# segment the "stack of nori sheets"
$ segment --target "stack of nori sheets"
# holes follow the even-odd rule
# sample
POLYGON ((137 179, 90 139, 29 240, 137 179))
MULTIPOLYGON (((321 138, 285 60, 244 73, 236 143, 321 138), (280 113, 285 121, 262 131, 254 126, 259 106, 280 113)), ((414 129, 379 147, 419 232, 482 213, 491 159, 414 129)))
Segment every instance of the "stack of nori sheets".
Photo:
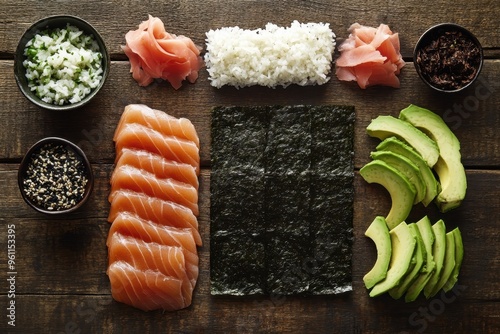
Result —
POLYGON ((353 203, 353 163, 354 107, 344 106, 275 106, 271 107, 217 107, 212 110, 211 177, 211 234, 210 251, 211 293, 232 295, 271 294, 287 295, 294 294, 333 294, 352 290, 351 273, 353 203))

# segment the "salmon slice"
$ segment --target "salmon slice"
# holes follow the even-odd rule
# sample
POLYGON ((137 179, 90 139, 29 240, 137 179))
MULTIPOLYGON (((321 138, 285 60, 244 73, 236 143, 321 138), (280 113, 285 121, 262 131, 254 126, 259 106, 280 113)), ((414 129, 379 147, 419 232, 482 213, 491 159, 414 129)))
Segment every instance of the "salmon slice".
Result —
POLYGON ((126 124, 135 123, 143 125, 161 133, 167 136, 173 136, 194 142, 199 149, 199 138, 193 124, 187 118, 176 118, 162 111, 154 109, 142 104, 132 104, 126 106, 114 134, 113 140, 116 140, 117 136, 126 124))
POLYGON ((109 250, 108 254, 109 264, 119 261, 123 261, 129 263, 136 269, 144 271, 150 270, 157 271, 166 276, 176 278, 182 281, 182 287, 184 303, 190 304, 192 296, 193 286, 187 275, 185 261, 182 248, 173 246, 168 246, 155 243, 149 243, 139 239, 123 235, 119 233, 114 233, 108 243, 109 250))
POLYGON ((200 164, 199 149, 194 142, 172 136, 166 136, 157 131, 142 125, 134 123, 124 125, 117 135, 115 142, 116 156, 115 163, 121 156, 121 152, 124 148, 145 150, 162 156, 167 159, 182 163, 186 163, 194 167, 197 175, 199 175, 200 164))
POLYGON ((199 182, 195 170, 191 165, 170 160, 168 160, 157 154, 155 154, 142 150, 136 150, 124 148, 120 157, 120 158, 116 163, 115 169, 125 165, 129 165, 146 171, 153 174, 159 178, 171 178, 183 183, 187 183, 198 189, 199 187, 199 182))
POLYGON ((111 290, 112 296, 115 300, 135 307, 145 311, 160 309, 168 311, 174 311, 189 306, 184 299, 182 292, 182 280, 164 275, 162 273, 152 270, 142 271, 123 261, 119 261, 111 264, 108 269, 108 274, 111 284, 111 290))
POLYGON ((120 213, 132 213, 141 218, 162 225, 170 226, 183 229, 190 229, 198 246, 202 246, 202 241, 198 229, 198 224, 197 219, 190 209, 175 203, 148 196, 144 194, 128 191, 118 191, 115 195, 111 203, 111 207, 108 219, 109 222, 113 222, 120 213))
POLYGON ((186 266, 187 276, 194 287, 198 277, 198 268, 199 260, 196 247, 191 231, 188 229, 181 229, 163 225, 156 224, 152 222, 140 218, 132 214, 126 213, 121 213, 116 218, 111 225, 107 241, 108 248, 112 246, 112 238, 115 233, 136 238, 149 243, 156 243, 167 246, 180 247, 182 248, 186 266))
POLYGON ((111 203, 117 191, 125 190, 129 190, 142 193, 152 197, 156 197, 165 200, 174 202, 187 207, 197 216, 199 214, 198 203, 198 190, 189 184, 170 179, 158 179, 155 175, 131 166, 125 165, 114 170, 111 177, 111 191, 108 199, 111 203))

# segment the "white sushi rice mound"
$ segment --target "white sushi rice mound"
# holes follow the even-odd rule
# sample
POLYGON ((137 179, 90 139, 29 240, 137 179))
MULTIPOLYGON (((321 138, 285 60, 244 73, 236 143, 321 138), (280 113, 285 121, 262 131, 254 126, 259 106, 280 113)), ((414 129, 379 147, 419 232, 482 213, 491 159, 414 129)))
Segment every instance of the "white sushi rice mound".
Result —
POLYGON ((97 43, 91 35, 86 35, 76 27, 68 24, 66 28, 43 31, 35 35, 26 45, 24 54, 28 58, 22 63, 26 69, 26 76, 30 89, 43 101, 50 104, 60 105, 79 102, 93 90, 101 81, 103 72, 102 65, 102 54, 97 43))
POLYGON ((230 85, 238 88, 247 86, 258 85, 270 87, 282 86, 286 87, 291 84, 296 84, 301 86, 325 84, 330 79, 328 75, 331 69, 333 53, 335 46, 335 35, 326 23, 300 23, 294 20, 289 27, 280 27, 269 22, 264 29, 248 30, 237 27, 228 27, 207 31, 206 36, 207 51, 204 57, 210 81, 212 86, 219 88, 225 85, 230 85))

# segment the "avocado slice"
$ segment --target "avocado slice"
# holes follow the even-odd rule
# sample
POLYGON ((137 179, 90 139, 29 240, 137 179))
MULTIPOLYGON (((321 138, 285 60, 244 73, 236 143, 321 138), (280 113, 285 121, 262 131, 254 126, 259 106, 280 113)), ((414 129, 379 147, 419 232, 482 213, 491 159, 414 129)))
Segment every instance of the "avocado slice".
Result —
POLYGON ((410 146, 395 137, 388 137, 379 144, 376 148, 377 151, 390 151, 404 156, 412 161, 419 169, 423 180, 426 186, 426 192, 424 197, 421 202, 425 206, 432 202, 440 190, 439 184, 436 179, 431 169, 418 153, 410 146))
POLYGON ((455 261, 455 241, 454 236, 450 231, 446 235, 446 249, 443 267, 441 274, 429 297, 435 296, 443 287, 449 279, 455 267, 456 262, 455 261))
POLYGON ((453 230, 449 233, 452 233, 454 237, 455 247, 455 266, 452 273, 450 277, 446 283, 443 287, 443 290, 446 292, 452 289, 458 279, 458 275, 460 270, 463 259, 464 251, 461 233, 458 227, 453 230))
POLYGON ((400 119, 407 122, 420 129, 436 142, 439 149, 439 158, 434 168, 438 175, 441 184, 442 190, 438 195, 436 199, 438 206, 443 213, 459 206, 464 198, 466 193, 467 184, 465 170, 461 161, 460 144, 457 138, 440 116, 427 109, 419 107, 415 105, 411 105, 400 112, 400 119))
POLYGON ((418 276, 408 289, 405 296, 405 301, 410 302, 415 300, 423 289, 427 283, 435 269, 435 262, 433 256, 433 248, 435 237, 429 218, 425 216, 416 223, 416 224, 422 237, 426 251, 426 260, 422 267, 421 273, 418 276))
POLYGON ((429 167, 433 167, 436 163, 439 157, 439 150, 438 146, 434 141, 421 131, 411 124, 407 122, 392 116, 387 116, 381 115, 371 121, 367 128, 367 132, 370 136, 378 138, 382 140, 392 136, 395 136, 403 140, 413 147, 422 157, 426 162, 429 167))
POLYGON ((412 208, 415 196, 415 190, 413 186, 404 175, 386 163, 380 160, 373 160, 360 169, 360 175, 369 183, 377 183, 385 187, 390 194, 392 205, 390 210, 385 219, 389 228, 392 229, 407 218, 412 208))
POLYGON ((414 200, 414 204, 420 203, 425 196, 426 192, 426 187, 419 169, 412 161, 405 157, 399 154, 389 151, 377 151, 375 152, 371 152, 371 158, 375 160, 381 160, 385 162, 396 169, 404 175, 410 182, 414 186, 416 191, 416 195, 414 200))
POLYGON ((377 260, 372 268, 363 278, 363 280, 367 289, 371 288, 377 283, 383 280, 386 276, 391 257, 392 250, 391 239, 385 218, 377 216, 373 221, 365 232, 365 236, 369 237, 375 243, 377 251, 377 260))
POLYGON ((424 244, 425 249, 426 259, 422 267, 422 273, 432 272, 435 267, 435 262, 433 256, 433 245, 435 240, 435 236, 431 224, 430 219, 426 216, 415 223, 418 228, 424 244))
POLYGON ((408 226, 405 222, 402 222, 389 232, 391 237, 392 249, 392 255, 388 271, 385 279, 377 283, 370 292, 370 297, 375 297, 383 293, 388 291, 395 286, 398 285, 402 278, 406 273, 411 263, 416 241, 411 232, 408 226))
POLYGON ((435 241, 433 247, 433 257, 436 265, 435 269, 427 283, 424 288, 424 295, 429 298, 441 275, 441 272, 443 268, 444 261, 446 250, 446 236, 445 225, 443 220, 438 220, 432 227, 435 237, 435 241))
POLYGON ((417 225, 414 223, 410 224, 407 224, 413 237, 415 238, 416 242, 413 259, 415 263, 412 269, 408 271, 399 284, 390 290, 389 289, 389 294, 395 299, 399 299, 406 292, 409 287, 415 280, 418 276, 421 271, 423 265, 426 260, 426 251, 425 246, 417 225))

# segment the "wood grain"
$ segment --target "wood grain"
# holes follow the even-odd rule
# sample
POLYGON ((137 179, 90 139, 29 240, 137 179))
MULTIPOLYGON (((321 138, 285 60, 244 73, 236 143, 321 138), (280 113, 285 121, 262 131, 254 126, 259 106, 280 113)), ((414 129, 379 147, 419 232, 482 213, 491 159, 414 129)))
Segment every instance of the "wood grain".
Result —
POLYGON ((219 0, 191 1, 88 0, 79 2, 64 0, 49 2, 4 0, 0 8, 0 250, 0 277, 4 287, 0 292, 1 317, 0 332, 25 333, 135 333, 139 332, 212 333, 380 333, 499 333, 500 251, 498 247, 500 216, 500 112, 500 42, 498 20, 500 8, 495 0, 463 0, 439 2, 427 0, 326 1, 219 0), (359 169, 380 140, 367 137, 365 129, 371 119, 381 114, 395 115, 411 103, 429 108, 442 116, 460 140, 463 161, 467 169, 468 191, 462 207, 442 215, 434 205, 414 207, 408 221, 415 221, 427 213, 433 222, 443 217, 449 230, 458 226, 463 234, 465 255, 457 290, 430 300, 421 299, 409 304, 388 297, 369 298, 361 279, 375 261, 374 245, 363 233, 376 215, 384 215, 390 208, 389 196, 381 186, 367 184, 356 172, 355 185, 353 267, 353 292, 337 296, 293 297, 212 297, 209 292, 210 109, 216 105, 329 104, 355 105, 356 111, 355 146, 355 168, 359 169), (112 135, 123 108, 130 103, 142 103, 191 120, 199 132, 201 144, 202 173, 200 179, 200 229, 204 244, 200 249, 200 275, 193 302, 189 308, 174 313, 144 312, 113 301, 106 272, 107 252, 105 242, 109 228, 106 218, 109 208, 107 198, 114 154, 112 135), (376 87, 361 91, 356 84, 337 81, 335 76, 324 86, 268 89, 260 87, 216 89, 210 86, 206 70, 202 70, 196 84, 186 84, 177 92, 164 82, 157 82, 146 88, 139 87, 129 74, 129 64, 120 47, 127 31, 136 27, 149 14, 161 17, 169 31, 190 36, 198 45, 203 45, 206 31, 224 26, 263 27, 268 21, 285 26, 295 19, 300 21, 328 22, 340 41, 348 36, 347 29, 354 22, 375 26, 383 22, 400 34, 402 53, 407 63, 401 72, 401 89, 376 87), (76 15, 92 23, 104 38, 112 58, 111 74, 103 89, 89 105, 75 112, 59 113, 36 108, 21 95, 14 80, 13 69, 14 50, 23 31, 39 18, 57 14, 76 15), (23 202, 17 186, 17 168, 22 156, 36 140, 53 135, 68 138, 81 146, 90 158, 96 178, 94 192, 83 210, 66 216, 53 218, 36 213, 23 202), (438 94, 426 87, 417 76, 411 61, 413 47, 422 32, 440 22, 456 22, 473 31, 483 45, 486 59, 480 78, 473 86, 458 94, 438 94), (6 308, 11 299, 7 294, 7 258, 6 245, 8 225, 16 225, 16 328, 6 325, 6 308))

